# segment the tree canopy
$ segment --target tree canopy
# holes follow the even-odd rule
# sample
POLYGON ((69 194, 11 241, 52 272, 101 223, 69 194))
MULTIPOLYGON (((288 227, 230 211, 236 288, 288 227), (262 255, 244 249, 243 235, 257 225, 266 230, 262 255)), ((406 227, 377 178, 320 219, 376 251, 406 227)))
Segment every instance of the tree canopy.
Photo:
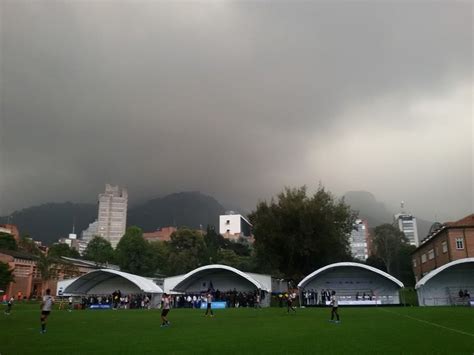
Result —
POLYGON ((8 263, 0 262, 0 289, 4 291, 10 282, 14 282, 14 279, 13 270, 10 269, 8 263))
POLYGON ((104 238, 99 236, 95 236, 88 244, 85 250, 83 255, 84 259, 88 260, 93 261, 101 265, 114 262, 114 251, 112 247, 110 242, 104 238))
POLYGON ((0 232, 0 249, 13 250, 17 250, 17 244, 14 238, 14 236, 8 233, 2 232, 0 232))
POLYGON ((156 259, 149 244, 143 237, 143 233, 141 229, 135 226, 132 226, 127 228, 126 232, 119 242, 115 251, 116 256, 116 260, 120 266, 121 270, 143 276, 152 276, 155 272, 157 268, 156 259))
POLYGON ((415 246, 409 244, 405 235, 396 226, 389 224, 383 224, 374 228, 374 241, 375 253, 370 262, 376 263, 378 258, 380 264, 382 261, 385 271, 401 280, 405 285, 410 286, 414 285, 415 280, 412 267, 411 254, 416 248, 415 246))
POLYGON ((56 259, 60 259, 62 256, 74 258, 79 258, 80 256, 79 252, 75 249, 64 243, 56 243, 51 246, 48 250, 48 256, 51 258, 56 259))
POLYGON ((252 224, 255 238, 254 246, 260 271, 283 275, 291 279, 297 280, 318 268, 327 264, 340 261, 351 260, 349 245, 349 237, 356 215, 343 200, 337 200, 321 186, 312 196, 308 196, 307 190, 305 186, 298 188, 286 188, 277 196, 276 200, 272 199, 270 203, 260 202, 249 217, 252 224))

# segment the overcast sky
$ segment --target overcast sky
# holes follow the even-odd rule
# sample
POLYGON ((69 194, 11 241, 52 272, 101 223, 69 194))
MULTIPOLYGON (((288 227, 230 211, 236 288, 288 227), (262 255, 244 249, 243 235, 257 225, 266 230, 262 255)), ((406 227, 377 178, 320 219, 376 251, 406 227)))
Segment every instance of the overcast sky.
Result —
POLYGON ((404 200, 408 209, 422 218, 444 220, 458 219, 473 211, 473 2, 389 2, 208 1, 0 1, 1 19, 0 216, 38 203, 67 201, 94 202, 106 182, 127 185, 132 202, 180 191, 198 190, 214 196, 221 202, 252 210, 259 199, 267 199, 285 187, 305 185, 314 190, 320 182, 338 196, 349 190, 367 190, 391 207, 404 200))

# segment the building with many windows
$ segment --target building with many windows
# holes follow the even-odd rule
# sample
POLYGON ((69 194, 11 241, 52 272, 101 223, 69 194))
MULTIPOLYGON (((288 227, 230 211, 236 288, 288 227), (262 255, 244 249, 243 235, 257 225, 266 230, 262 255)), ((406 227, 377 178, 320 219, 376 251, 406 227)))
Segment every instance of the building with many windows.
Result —
POLYGON ((351 231, 350 240, 351 253, 354 258, 364 262, 369 256, 369 230, 368 225, 366 220, 357 219, 353 226, 353 230, 351 231))
POLYGON ((97 235, 98 235, 108 240, 114 248, 115 248, 125 232, 126 228, 128 197, 127 189, 106 184, 106 188, 104 193, 99 194, 99 203, 98 216, 97 235))
POLYGON ((418 281, 429 272, 441 266, 456 260, 467 258, 474 257, 474 213, 454 222, 436 223, 431 227, 429 235, 423 240, 418 248, 413 252, 412 257, 413 268, 416 280, 418 281))
POLYGON ((417 226, 416 218, 412 215, 407 213, 402 212, 394 216, 394 221, 395 225, 399 228, 399 230, 403 232, 407 238, 410 244, 417 246, 419 245, 419 240, 417 226))

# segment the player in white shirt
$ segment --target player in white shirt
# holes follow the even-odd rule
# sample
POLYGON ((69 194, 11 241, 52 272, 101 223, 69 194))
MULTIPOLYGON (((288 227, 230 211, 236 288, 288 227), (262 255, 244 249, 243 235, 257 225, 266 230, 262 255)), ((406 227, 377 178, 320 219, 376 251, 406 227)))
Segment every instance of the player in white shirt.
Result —
POLYGON ((68 311, 71 312, 72 312, 73 308, 73 298, 71 295, 68 299, 68 311))
POLYGON ((170 296, 168 296, 165 292, 162 297, 161 303, 161 307, 162 311, 161 312, 161 316, 162 322, 161 327, 166 327, 170 325, 170 323, 167 318, 167 316, 170 310, 170 296))
POLYGON ((336 296, 336 292, 333 290, 331 294, 330 303, 332 307, 331 314, 331 322, 335 321, 334 320, 334 314, 336 317, 336 323, 339 323, 340 321, 339 315, 338 312, 338 301, 336 296))
POLYGON ((211 315, 209 316, 214 317, 214 315, 212 309, 212 301, 213 297, 211 293, 212 292, 208 292, 207 296, 206 297, 207 303, 206 301, 207 305, 205 316, 211 315))
POLYGON ((46 321, 52 309, 53 303, 54 305, 54 300, 52 296, 50 294, 50 289, 46 289, 46 294, 47 295, 43 296, 42 302, 40 307, 41 309, 41 333, 45 333, 46 331, 46 321))
POLYGON ((10 315, 11 314, 11 310, 14 302, 14 297, 12 297, 8 300, 7 305, 7 307, 5 311, 3 312, 7 315, 10 315))

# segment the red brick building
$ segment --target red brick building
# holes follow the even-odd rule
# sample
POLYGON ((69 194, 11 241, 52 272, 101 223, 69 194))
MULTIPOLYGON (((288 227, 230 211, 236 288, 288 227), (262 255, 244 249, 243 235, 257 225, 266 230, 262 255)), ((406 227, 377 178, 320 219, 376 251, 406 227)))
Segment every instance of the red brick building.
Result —
POLYGON ((15 299, 19 295, 28 297, 38 295, 41 290, 41 286, 42 282, 36 266, 37 262, 37 257, 33 255, 22 252, 7 250, 0 250, 0 261, 8 264, 10 269, 13 270, 13 274, 15 282, 10 283, 7 287, 4 293, 10 297, 14 295, 15 299))
POLYGON ((430 234, 423 240, 418 248, 413 252, 412 257, 413 268, 415 276, 417 282, 430 271, 450 262, 456 260, 470 257, 474 257, 474 213, 454 222, 447 222, 443 224, 435 224, 430 231, 430 234))
POLYGON ((177 227, 168 226, 170 227, 164 227, 160 228, 153 232, 143 233, 143 236, 145 240, 150 241, 169 241, 172 233, 177 231, 177 227))

